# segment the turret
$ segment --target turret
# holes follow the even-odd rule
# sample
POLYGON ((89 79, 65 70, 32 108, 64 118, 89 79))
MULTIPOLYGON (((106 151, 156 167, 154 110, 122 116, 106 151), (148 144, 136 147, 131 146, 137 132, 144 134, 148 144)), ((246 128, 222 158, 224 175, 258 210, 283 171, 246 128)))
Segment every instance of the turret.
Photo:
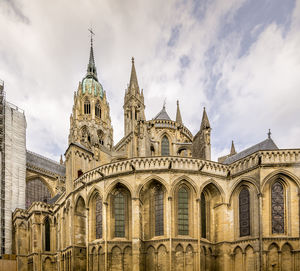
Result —
POLYGON ((211 160, 211 146, 210 139, 211 129, 210 125, 206 111, 204 106, 202 119, 200 129, 198 133, 194 136, 193 140, 192 151, 192 155, 193 157, 207 160, 211 160))
POLYGON ((143 121, 145 120, 145 116, 144 109, 145 111, 144 99, 143 90, 140 94, 140 91, 135 68, 134 58, 132 58, 132 63, 130 79, 128 87, 126 90, 124 100, 124 135, 126 136, 130 133, 134 131, 134 129, 136 129, 137 124, 139 121, 143 121))

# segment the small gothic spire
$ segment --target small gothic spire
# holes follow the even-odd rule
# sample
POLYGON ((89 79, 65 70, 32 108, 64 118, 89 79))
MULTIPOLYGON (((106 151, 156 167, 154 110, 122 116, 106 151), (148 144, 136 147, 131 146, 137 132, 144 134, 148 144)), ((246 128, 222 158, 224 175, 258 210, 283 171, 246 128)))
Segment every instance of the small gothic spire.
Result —
POLYGON ((182 119, 179 106, 179 102, 177 99, 177 107, 176 118, 176 122, 180 123, 181 125, 182 123, 182 119))
POLYGON ((98 81, 97 76, 97 70, 95 64, 93 48, 93 35, 95 35, 91 28, 89 30, 91 34, 91 38, 90 42, 91 42, 90 52, 89 61, 87 69, 87 73, 86 77, 90 77, 93 78, 98 81))
POLYGON ((269 139, 271 139, 271 131, 270 128, 267 134, 269 139))
POLYGON ((132 63, 131 74, 130 78, 129 89, 135 93, 133 94, 139 93, 139 87, 136 73, 134 61, 134 57, 132 57, 132 63))
POLYGON ((204 107, 202 119, 201 123, 200 130, 202 130, 210 128, 210 124, 208 118, 205 107, 204 107))
POLYGON ((236 154, 235 146, 234 145, 234 141, 232 140, 231 148, 230 155, 230 156, 236 154))

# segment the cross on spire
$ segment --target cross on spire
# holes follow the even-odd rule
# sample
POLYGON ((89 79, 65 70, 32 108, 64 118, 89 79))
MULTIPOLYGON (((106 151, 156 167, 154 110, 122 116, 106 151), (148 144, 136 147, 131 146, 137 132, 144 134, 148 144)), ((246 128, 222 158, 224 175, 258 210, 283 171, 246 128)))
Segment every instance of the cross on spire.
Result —
POLYGON ((95 34, 92 29, 92 27, 87 30, 90 32, 91 38, 91 46, 93 46, 93 35, 95 35, 95 34))
POLYGON ((87 77, 92 78, 93 78, 97 81, 98 81, 97 76, 97 70, 95 64, 93 49, 93 35, 95 35, 95 34, 92 29, 93 28, 89 28, 88 30, 90 33, 91 37, 91 41, 90 54, 89 61, 87 69, 87 77))

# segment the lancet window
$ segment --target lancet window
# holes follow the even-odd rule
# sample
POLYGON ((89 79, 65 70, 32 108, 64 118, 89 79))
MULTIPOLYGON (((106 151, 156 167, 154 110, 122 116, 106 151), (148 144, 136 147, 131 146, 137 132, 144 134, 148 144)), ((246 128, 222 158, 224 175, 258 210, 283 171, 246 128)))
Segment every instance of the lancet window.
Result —
POLYGON ((45 251, 50 251, 50 222, 48 217, 47 217, 44 222, 44 228, 45 244, 45 251))
POLYGON ((272 186, 271 191, 271 198, 272 226, 272 233, 279 234, 284 233, 284 212, 285 214, 284 205, 284 188, 281 182, 280 181, 276 181, 272 186))
POLYGON ((181 187, 178 192, 178 234, 181 235, 188 235, 189 233, 189 194, 186 188, 185 187, 181 187))
POLYGON ((98 102, 95 106, 95 116, 101 118, 101 108, 98 102))
POLYGON ((250 194, 248 188, 245 187, 240 191, 239 196, 239 219, 240 231, 240 235, 241 237, 250 235, 250 194))
POLYGON ((84 114, 90 114, 91 112, 91 108, 90 103, 87 99, 84 103, 84 114))
POLYGON ((202 191, 201 196, 201 236, 202 238, 206 238, 207 237, 206 233, 207 229, 207 222, 206 205, 206 199, 204 194, 202 191))
POLYGON ((96 239, 102 238, 102 201, 101 197, 97 194, 95 198, 95 219, 96 235, 96 239))
POLYGON ((168 136, 163 136, 161 143, 161 155, 164 156, 169 156, 170 154, 169 145, 169 141, 167 137, 168 136))
POLYGON ((164 192, 161 185, 160 185, 155 188, 155 235, 158 236, 164 235, 164 192))
POLYGON ((125 197, 121 192, 117 192, 119 193, 114 197, 114 206, 115 224, 115 237, 125 237, 125 197))

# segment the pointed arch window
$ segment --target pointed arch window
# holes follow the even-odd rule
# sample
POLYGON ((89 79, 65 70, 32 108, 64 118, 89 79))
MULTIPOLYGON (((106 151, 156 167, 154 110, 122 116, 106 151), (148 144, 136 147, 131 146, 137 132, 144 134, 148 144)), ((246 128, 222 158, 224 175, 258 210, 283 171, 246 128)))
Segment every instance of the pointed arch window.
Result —
POLYGON ((280 181, 276 181, 272 186, 271 191, 271 202, 272 208, 271 206, 272 218, 272 233, 279 234, 285 233, 284 232, 284 211, 285 213, 284 206, 284 188, 281 182, 280 181))
POLYGON ((101 108, 98 102, 95 106, 95 116, 101 118, 101 112, 102 114, 101 109, 101 108))
POLYGON ((84 105, 84 114, 90 114, 91 113, 91 109, 90 102, 87 100, 85 100, 84 105))
POLYGON ((203 238, 207 238, 206 232, 207 230, 207 224, 206 207, 206 199, 204 194, 202 191, 201 196, 201 237, 203 238))
POLYGON ((178 192, 178 234, 181 235, 188 235, 189 233, 189 195, 187 190, 185 187, 181 187, 178 192))
POLYGON ((169 140, 167 136, 163 136, 161 143, 161 155, 164 156, 168 156, 170 155, 169 144, 169 140))
POLYGON ((114 199, 114 206, 115 224, 115 237, 125 237, 125 196, 120 192, 118 192, 114 199))
POLYGON ((240 192, 239 197, 239 217, 240 233, 240 237, 246 236, 250 235, 250 194, 248 188, 244 187, 240 192))
POLYGON ((96 221, 95 225, 96 235, 96 239, 102 238, 102 201, 101 197, 97 194, 95 200, 95 217, 96 221))
POLYGON ((161 185, 160 185, 156 187, 155 194, 155 236, 159 236, 164 235, 164 192, 161 185))
POLYGON ((50 222, 48 217, 47 217, 44 222, 44 226, 45 228, 44 232, 45 238, 45 251, 50 251, 50 222))

